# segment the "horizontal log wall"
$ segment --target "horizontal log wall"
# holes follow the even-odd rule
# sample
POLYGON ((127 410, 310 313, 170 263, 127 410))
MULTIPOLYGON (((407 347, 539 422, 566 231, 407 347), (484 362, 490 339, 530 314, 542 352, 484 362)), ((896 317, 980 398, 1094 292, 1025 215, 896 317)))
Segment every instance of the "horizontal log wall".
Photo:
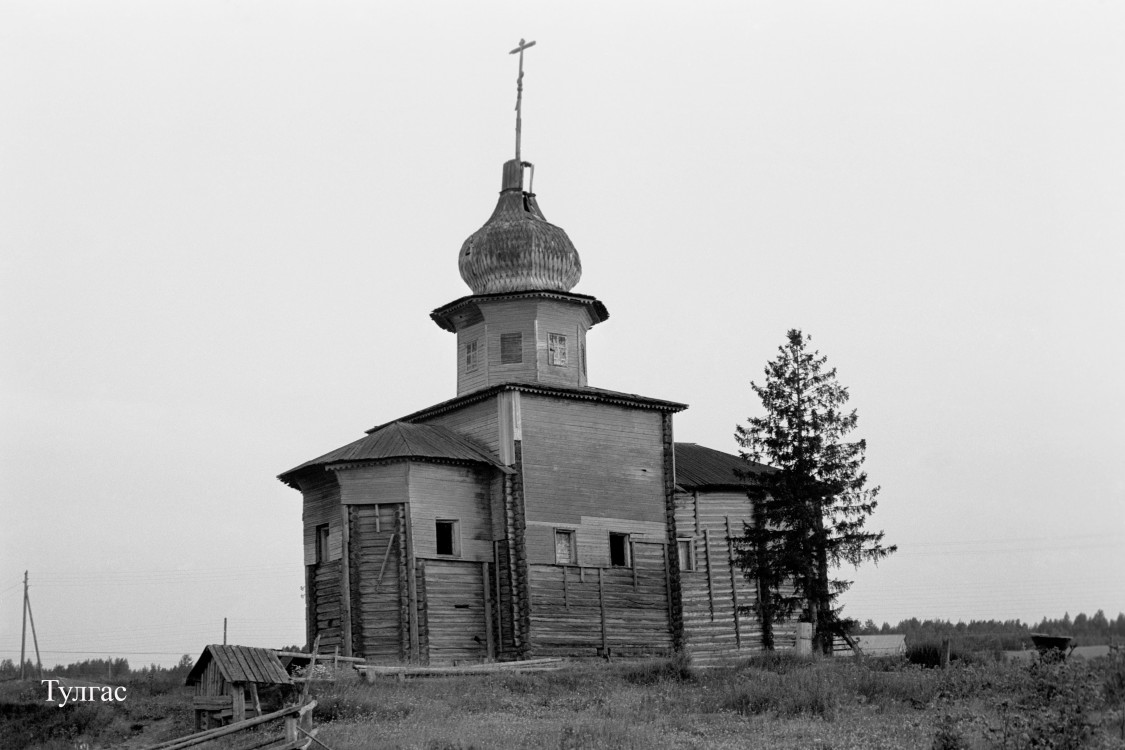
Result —
POLYGON ((398 662, 403 658, 405 646, 402 636, 405 628, 401 620, 401 605, 404 594, 400 587, 401 575, 402 541, 396 520, 400 504, 352 506, 350 551, 352 560, 351 583, 353 590, 353 632, 355 654, 375 663, 398 662))
MULTIPOLYGON (((721 661, 761 650, 761 622, 750 609, 756 604, 758 594, 754 583, 747 580, 735 559, 735 548, 743 532, 743 523, 752 518, 751 501, 743 492, 698 492, 694 493, 677 493, 675 515, 677 538, 692 538, 694 555, 694 571, 681 571, 680 586, 685 647, 697 662, 704 663, 721 661)), ((793 648, 795 642, 795 623, 781 623, 774 626, 775 649, 793 648)))
POLYGON ((635 568, 602 568, 533 564, 529 566, 531 609, 530 653, 534 656, 587 656, 610 655, 668 654, 672 647, 669 614, 668 589, 662 544, 636 544, 634 551, 635 568))
POLYGON ((341 609, 341 560, 337 560, 312 566, 313 589, 310 597, 312 620, 315 625, 313 636, 317 634, 321 636, 321 647, 330 649, 337 646, 343 648, 341 609))

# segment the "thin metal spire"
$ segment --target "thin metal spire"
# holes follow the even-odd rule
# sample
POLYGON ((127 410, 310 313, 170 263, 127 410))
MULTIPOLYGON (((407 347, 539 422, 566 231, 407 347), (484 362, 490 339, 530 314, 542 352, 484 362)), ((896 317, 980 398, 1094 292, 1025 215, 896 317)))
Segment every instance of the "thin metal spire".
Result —
POLYGON ((523 64, 524 50, 536 45, 535 41, 527 42, 521 38, 518 47, 510 51, 510 54, 514 54, 519 53, 519 74, 517 80, 517 100, 515 109, 516 113, 516 126, 515 157, 518 162, 521 157, 520 145, 521 147, 522 109, 523 71, 523 64))

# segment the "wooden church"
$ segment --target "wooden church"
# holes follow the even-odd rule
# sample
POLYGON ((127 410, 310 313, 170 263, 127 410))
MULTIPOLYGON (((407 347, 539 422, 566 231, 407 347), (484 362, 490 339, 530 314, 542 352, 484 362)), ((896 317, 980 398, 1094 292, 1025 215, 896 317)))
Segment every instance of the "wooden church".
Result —
MULTIPOLYGON (((759 650, 761 626, 750 611, 758 593, 733 562, 737 536, 752 513, 736 471, 748 468, 738 456, 673 440, 673 415, 687 407, 682 403, 592 387, 587 382, 586 335, 610 316, 603 302, 572 291, 581 276, 580 257, 564 230, 547 221, 524 180, 533 166, 517 158, 504 164, 498 203, 490 218, 461 246, 458 269, 472 293, 433 310, 432 321, 456 337, 457 396, 373 428, 362 438, 280 474, 279 479, 303 495, 304 553, 308 639, 372 662, 450 663, 539 657, 663 654, 685 649, 702 661, 759 650)), ((777 646, 793 644, 794 628, 774 627, 777 646)))

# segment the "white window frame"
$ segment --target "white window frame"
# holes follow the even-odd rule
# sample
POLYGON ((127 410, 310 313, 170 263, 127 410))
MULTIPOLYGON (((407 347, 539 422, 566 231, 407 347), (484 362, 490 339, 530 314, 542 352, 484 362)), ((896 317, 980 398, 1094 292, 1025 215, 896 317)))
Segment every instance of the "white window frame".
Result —
POLYGON ((466 372, 471 372, 477 370, 480 365, 478 339, 474 339, 465 344, 465 368, 466 372))
POLYGON ((553 333, 548 333, 548 364, 554 366, 564 367, 568 366, 568 343, 567 336, 563 334, 553 333))
POLYGON ((555 528, 553 533, 555 556, 555 560, 556 564, 569 565, 577 565, 578 561, 576 539, 576 534, 574 529, 564 528, 555 528), (569 551, 569 560, 563 560, 559 559, 559 544, 560 538, 566 538, 569 551))

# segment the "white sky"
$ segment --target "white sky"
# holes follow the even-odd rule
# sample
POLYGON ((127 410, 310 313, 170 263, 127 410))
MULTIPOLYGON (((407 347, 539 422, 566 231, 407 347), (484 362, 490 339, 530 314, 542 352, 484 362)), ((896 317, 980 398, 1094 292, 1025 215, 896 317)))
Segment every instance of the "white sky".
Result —
POLYGON ((102 2, 11 0, 0 5, 0 440, 0 658, 18 658, 22 571, 30 570, 35 624, 47 664, 103 655, 167 663, 221 639, 225 615, 232 642, 270 646, 304 642, 299 494, 274 479, 283 470, 361 436, 365 429, 455 395, 454 338, 429 321, 429 310, 468 293, 456 270, 459 245, 490 215, 513 140, 516 59, 506 53, 524 36, 539 43, 527 53, 523 156, 537 165, 535 188, 546 216, 570 233, 586 269, 576 291, 601 298, 613 316, 589 338, 590 384, 691 404, 676 420, 676 438, 734 452, 733 426, 760 409, 749 389, 792 326, 804 329, 850 389, 882 502, 872 522, 902 551, 878 567, 860 569, 845 611, 859 618, 1038 618, 1125 611, 1125 398, 1121 397, 1125 325, 1125 5, 1111 2, 822 2, 638 3, 102 2))

